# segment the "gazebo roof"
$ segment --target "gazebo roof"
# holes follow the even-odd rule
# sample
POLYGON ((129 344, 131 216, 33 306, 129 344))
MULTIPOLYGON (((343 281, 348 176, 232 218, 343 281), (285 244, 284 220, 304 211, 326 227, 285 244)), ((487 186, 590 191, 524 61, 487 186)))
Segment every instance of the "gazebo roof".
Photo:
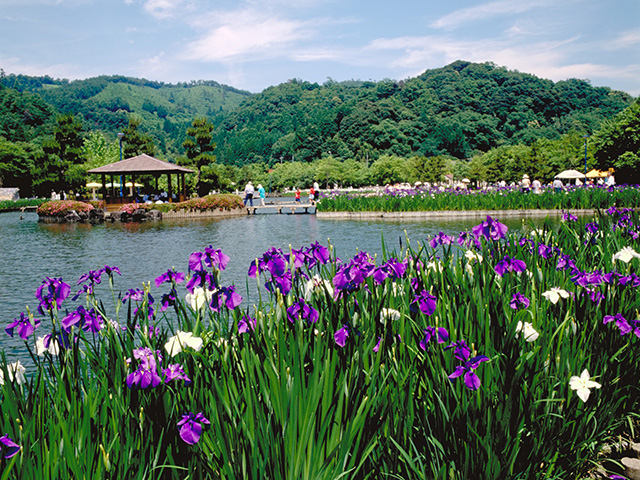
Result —
POLYGON ((108 175, 112 174, 116 175, 127 174, 162 174, 185 173, 193 173, 193 170, 174 164, 160 160, 145 154, 136 156, 86 171, 90 174, 103 174, 108 175))

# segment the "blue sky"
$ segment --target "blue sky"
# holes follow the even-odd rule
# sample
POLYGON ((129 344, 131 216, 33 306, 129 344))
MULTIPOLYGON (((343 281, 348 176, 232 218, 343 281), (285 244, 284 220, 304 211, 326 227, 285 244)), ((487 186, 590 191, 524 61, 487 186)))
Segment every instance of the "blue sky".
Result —
POLYGON ((0 67, 6 72, 74 79, 116 74, 172 83, 195 80, 212 80, 255 93, 293 78, 320 83, 327 81, 405 79, 459 60, 491 63, 556 81, 572 78, 588 79, 593 86, 606 86, 640 96, 640 0, 384 0, 53 0, 0 0, 0 67))

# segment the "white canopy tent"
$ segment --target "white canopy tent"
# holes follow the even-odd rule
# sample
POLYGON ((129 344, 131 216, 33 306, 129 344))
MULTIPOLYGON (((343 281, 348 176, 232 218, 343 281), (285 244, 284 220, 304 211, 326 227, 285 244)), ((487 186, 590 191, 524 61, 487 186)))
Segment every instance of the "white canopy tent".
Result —
POLYGON ((580 179, 585 178, 585 174, 580 172, 576 170, 570 169, 572 170, 566 170, 556 175, 555 178, 564 179, 580 179))

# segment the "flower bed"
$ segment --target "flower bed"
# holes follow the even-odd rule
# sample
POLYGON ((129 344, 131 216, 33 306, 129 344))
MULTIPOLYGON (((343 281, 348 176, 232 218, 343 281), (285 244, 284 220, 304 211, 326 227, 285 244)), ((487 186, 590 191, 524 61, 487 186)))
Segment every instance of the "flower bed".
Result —
POLYGON ((249 277, 263 293, 254 305, 245 305, 233 286, 221 282, 230 257, 211 246, 190 255, 184 272, 168 270, 143 288, 117 293, 118 268, 108 266, 79 276, 77 293, 62 279, 48 276, 36 292, 38 308, 20 315, 6 327, 9 334, 22 337, 36 364, 29 369, 10 358, 3 358, 0 429, 5 478, 71 477, 78 478, 319 478, 447 478, 454 479, 579 478, 593 468, 602 447, 637 429, 640 403, 640 341, 639 294, 640 235, 636 213, 616 208, 586 222, 567 213, 557 232, 547 227, 515 235, 492 217, 454 238, 442 233, 377 261, 364 251, 347 261, 339 261, 331 249, 317 243, 287 252, 272 248, 247 267, 249 277), (108 309, 95 292, 102 280, 109 283, 115 304, 108 309))
POLYGON ((42 217, 63 217, 73 211, 79 213, 81 212, 88 213, 95 208, 91 203, 72 200, 51 200, 53 201, 48 201, 38 206, 37 211, 38 215, 42 217))
POLYGON ((402 189, 386 188, 376 193, 334 192, 323 192, 321 199, 317 203, 318 211, 325 212, 377 211, 382 212, 423 211, 513 210, 532 209, 555 209, 559 210, 582 209, 605 209, 612 205, 627 208, 640 208, 640 189, 635 186, 623 186, 611 187, 593 186, 581 187, 569 186, 562 192, 556 193, 550 188, 544 188, 541 194, 524 193, 515 187, 499 187, 482 190, 472 190, 437 187, 423 187, 402 189))

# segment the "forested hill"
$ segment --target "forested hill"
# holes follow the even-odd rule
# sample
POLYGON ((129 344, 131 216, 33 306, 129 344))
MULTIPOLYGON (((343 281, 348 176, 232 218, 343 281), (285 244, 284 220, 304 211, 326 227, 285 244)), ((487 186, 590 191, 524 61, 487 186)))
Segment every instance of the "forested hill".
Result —
POLYGON ((446 154, 459 158, 468 158, 475 151, 486 151, 496 146, 532 142, 539 138, 556 138, 572 130, 588 134, 597 129, 602 120, 611 117, 632 103, 633 98, 629 94, 604 87, 593 87, 586 81, 573 79, 556 83, 486 63, 481 64, 458 61, 442 68, 427 71, 418 77, 402 81, 385 80, 378 82, 327 82, 322 85, 295 80, 270 88, 248 99, 225 119, 218 137, 218 158, 236 164, 262 160, 292 160, 307 161, 329 154, 343 158, 375 158, 385 153, 405 156, 417 154, 427 156, 446 154))
POLYGON ((227 112, 235 110, 251 93, 211 81, 194 81, 187 83, 171 84, 121 76, 103 76, 73 81, 55 80, 50 77, 32 77, 21 75, 7 75, 1 80, 5 87, 25 94, 38 95, 58 113, 65 114, 70 113, 80 117, 86 130, 98 130, 114 136, 129 123, 129 116, 133 113, 141 116, 143 129, 151 134, 159 150, 173 156, 179 154, 187 127, 196 116, 205 117, 219 122, 227 112))
POLYGON ((175 85, 117 76, 105 76, 76 81, 18 75, 2 75, 1 81, 5 88, 0 104, 0 135, 9 141, 32 141, 34 136, 51 134, 55 113, 72 113, 82 121, 84 129, 102 131, 109 139, 126 126, 133 113, 142 119, 140 129, 152 135, 158 156, 173 158, 183 154, 182 145, 187 127, 195 117, 206 116, 215 126, 216 156, 219 163, 242 165, 255 162, 308 161, 330 155, 338 158, 375 159, 384 154, 433 156, 443 154, 466 159, 476 151, 487 151, 495 146, 532 142, 539 138, 556 138, 570 131, 591 134, 601 123, 631 104, 631 95, 604 87, 593 87, 586 81, 573 79, 556 83, 487 63, 480 64, 459 61, 442 68, 430 70, 415 78, 404 80, 326 82, 322 85, 294 79, 254 95, 210 80, 175 85))

